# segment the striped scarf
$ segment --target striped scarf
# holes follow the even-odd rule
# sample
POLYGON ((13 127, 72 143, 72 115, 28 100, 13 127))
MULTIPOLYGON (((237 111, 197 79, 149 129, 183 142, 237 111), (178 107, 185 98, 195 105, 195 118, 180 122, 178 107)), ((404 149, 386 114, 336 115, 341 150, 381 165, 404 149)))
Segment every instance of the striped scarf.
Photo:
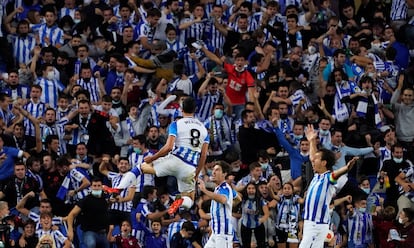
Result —
MULTIPOLYGON (((368 106, 368 102, 369 98, 361 97, 360 97, 356 110, 358 118, 359 117, 366 117, 368 106)), ((379 113, 378 102, 374 94, 372 92, 371 96, 373 100, 374 104, 374 109, 375 117, 374 115, 375 123, 376 127, 379 128, 382 126, 382 122, 381 117, 379 113)))

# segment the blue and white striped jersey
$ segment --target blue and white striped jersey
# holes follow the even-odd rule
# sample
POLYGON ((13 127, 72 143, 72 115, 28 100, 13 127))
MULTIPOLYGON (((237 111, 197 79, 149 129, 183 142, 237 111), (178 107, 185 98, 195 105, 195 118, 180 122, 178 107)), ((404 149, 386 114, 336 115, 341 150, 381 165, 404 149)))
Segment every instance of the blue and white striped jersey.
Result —
POLYGON ((228 183, 224 182, 215 188, 214 193, 226 196, 227 201, 223 204, 216 201, 211 201, 210 211, 211 217, 210 225, 212 229, 212 234, 229 235, 233 235, 233 227, 231 219, 232 217, 233 193, 231 186, 228 183))
POLYGON ((100 98, 100 94, 99 81, 95 77, 91 77, 89 81, 88 82, 86 81, 82 78, 77 80, 75 84, 80 85, 83 89, 87 90, 90 94, 90 100, 92 103, 96 103, 99 102, 100 98))
POLYGON ((78 8, 69 9, 71 8, 62 7, 58 13, 59 19, 60 19, 65 16, 69 16, 73 19, 75 19, 75 13, 77 9, 78 8))
POLYGON ((211 115, 211 112, 214 104, 218 102, 223 96, 222 95, 219 91, 216 91, 215 95, 209 92, 205 94, 200 98, 198 100, 200 104, 198 107, 197 114, 196 112, 197 119, 198 119, 203 122, 211 115))
POLYGON ((248 228, 255 228, 259 226, 260 224, 258 219, 262 216, 259 214, 263 211, 261 209, 257 209, 258 206, 261 207, 267 205, 266 201, 262 199, 256 199, 250 200, 252 199, 248 199, 244 201, 243 201, 241 206, 242 208, 242 214, 241 221, 242 225, 248 228), (260 201, 259 204, 255 201, 260 201))
POLYGON ((372 216, 367 213, 363 213, 356 209, 352 216, 349 216, 346 222, 347 231, 348 235, 348 241, 352 241, 356 245, 371 244, 373 241, 373 227, 372 216))
POLYGON ((34 48, 36 45, 36 40, 34 36, 30 35, 29 35, 25 37, 17 36, 13 36, 12 39, 13 52, 13 56, 17 65, 21 63, 27 64, 31 61, 32 57, 31 52, 34 48))
POLYGON ((39 239, 43 236, 45 235, 49 235, 53 238, 56 245, 56 248, 63 248, 65 242, 68 238, 64 235, 58 230, 47 230, 49 231, 41 230, 36 230, 36 235, 37 235, 39 239))
POLYGON ((134 173, 137 178, 136 181, 136 192, 142 192, 144 187, 144 186, 149 185, 155 186, 155 176, 151 174, 145 174, 141 172, 140 165, 144 162, 144 158, 147 156, 151 156, 154 154, 153 153, 149 151, 147 152, 142 154, 138 154, 134 152, 129 155, 129 162, 132 167, 132 168, 131 172, 134 173))
MULTIPOLYGON (((40 214, 36 213, 32 211, 29 211, 29 213, 28 218, 32 220, 36 223, 35 230, 39 230, 41 229, 40 220, 40 214)), ((59 225, 63 224, 62 217, 53 217, 52 220, 52 224, 55 225, 59 225)))
POLYGON ((63 138, 65 133, 64 126, 70 121, 65 117, 51 125, 49 125, 41 123, 40 126, 42 142, 44 142, 45 141, 47 136, 50 135, 57 135, 59 138, 59 153, 61 154, 65 154, 67 150, 66 149, 66 142, 63 138))
POLYGON ((334 184, 337 182, 330 176, 332 175, 330 171, 328 171, 323 174, 315 174, 308 188, 307 194, 305 200, 304 215, 304 219, 318 223, 322 223, 327 224, 330 222, 329 205, 335 192, 334 184))
POLYGON ((405 20, 407 17, 408 6, 406 0, 393 0, 392 3, 390 15, 390 17, 392 21, 401 20, 405 20))
MULTIPOLYGON (((31 99, 27 104, 23 106, 23 110, 24 109, 32 115, 33 117, 38 118, 44 115, 46 109, 46 105, 45 103, 40 101, 36 103, 31 99)), ((25 134, 26 135, 34 137, 35 135, 34 125, 28 120, 30 119, 25 118, 24 120, 25 134)))
MULTIPOLYGON (((116 202, 111 204, 110 209, 125 212, 131 212, 132 206, 132 201, 127 201, 129 202, 116 202)), ((119 184, 123 176, 122 174, 113 172, 109 172, 108 177, 112 183, 112 187, 116 189, 119 184)), ((126 188, 121 191, 119 195, 121 197, 126 197, 128 193, 129 188, 126 188)))
POLYGON ((196 167, 198 164, 201 153, 201 150, 204 143, 209 143, 209 136, 207 130, 204 126, 202 122, 197 119, 193 117, 184 117, 170 124, 169 129, 169 135, 176 136, 175 142, 175 146, 172 152, 172 154, 178 157, 187 163, 196 167))
MULTIPOLYGON (((86 178, 85 173, 87 176, 87 170, 82 168, 75 168, 71 170, 70 171, 70 178, 72 189, 77 190, 80 188, 83 179, 86 178), (84 172, 83 173, 79 170, 84 170, 84 172)), ((74 197, 76 201, 80 200, 86 197, 89 193, 89 188, 86 188, 76 193, 76 196, 74 197)))
MULTIPOLYGON (((186 41, 190 38, 194 38, 197 40, 203 40, 203 36, 205 31, 205 28, 206 26, 204 22, 198 22, 200 23, 195 23, 190 26, 186 29, 181 31, 180 36, 180 41, 184 44, 186 44, 186 41)), ((195 20, 193 16, 189 17, 191 18, 186 18, 182 20, 180 24, 181 24, 194 21, 195 20)))
MULTIPOLYGON (((188 220, 182 219, 180 220, 172 223, 168 225, 167 232, 168 237, 167 238, 167 247, 169 247, 170 242, 172 239, 173 235, 181 230, 183 223, 187 221, 188 220)), ((198 229, 198 221, 191 221, 196 229, 198 229)))
POLYGON ((64 91, 65 87, 60 81, 56 80, 51 80, 41 77, 39 77, 35 84, 41 86, 43 90, 42 93, 40 100, 45 103, 49 104, 50 107, 55 108, 57 107, 58 97, 58 93, 64 91))
POLYGON ((61 29, 56 25, 54 25, 50 27, 45 23, 40 26, 40 27, 38 31, 39 35, 40 44, 44 47, 48 45, 46 43, 44 38, 48 38, 50 42, 50 44, 54 46, 59 45, 63 45, 64 43, 63 37, 64 33, 62 29, 61 29))

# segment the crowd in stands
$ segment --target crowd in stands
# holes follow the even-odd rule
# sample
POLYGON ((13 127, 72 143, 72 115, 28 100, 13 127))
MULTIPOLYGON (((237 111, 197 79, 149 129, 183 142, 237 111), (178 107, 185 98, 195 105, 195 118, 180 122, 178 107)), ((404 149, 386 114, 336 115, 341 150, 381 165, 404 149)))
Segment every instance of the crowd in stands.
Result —
MULTIPOLYGON (((331 217, 325 247, 414 247, 414 0, 251 0, 0 0, 0 238, 0 247, 123 247, 168 247, 175 248, 204 247, 215 223, 210 223, 212 201, 205 192, 217 188, 212 174, 216 164, 228 163, 232 169, 225 179, 234 191, 232 216, 219 216, 232 219, 233 247, 299 247, 303 234, 303 208, 308 187, 314 176, 313 161, 309 158, 310 144, 304 133, 310 124, 317 131, 318 148, 333 151, 336 159, 333 170, 343 168, 352 157, 360 157, 353 169, 336 182, 334 198, 328 210, 331 217), (141 172, 141 164, 165 146, 171 132, 170 125, 183 116, 183 100, 193 98, 197 104, 195 117, 204 124, 209 140, 207 158, 196 178, 203 181, 202 191, 194 184, 196 198, 192 207, 169 211, 175 200, 180 198, 179 183, 174 176, 159 177, 141 172), (136 182, 119 192, 114 190, 129 170, 137 175, 136 182)), ((188 137, 198 145, 200 132, 191 128, 188 137)))

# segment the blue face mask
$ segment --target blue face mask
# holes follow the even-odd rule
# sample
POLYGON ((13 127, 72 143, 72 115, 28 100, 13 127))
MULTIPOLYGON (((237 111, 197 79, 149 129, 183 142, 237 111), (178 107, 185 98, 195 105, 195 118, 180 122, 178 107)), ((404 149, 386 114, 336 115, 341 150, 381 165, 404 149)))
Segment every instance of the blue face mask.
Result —
POLYGON ((403 162, 403 158, 399 158, 393 157, 394 162, 397 163, 402 163, 403 162))
POLYGON ((210 176, 212 175, 212 169, 207 169, 207 175, 210 176))
POLYGON ((269 165, 269 163, 260 163, 262 170, 267 170, 267 169, 269 165))
POLYGON ((214 117, 217 119, 221 119, 223 117, 224 111, 221 109, 215 109, 214 112, 214 117))
POLYGON ((94 197, 100 197, 102 194, 102 190, 92 190, 91 193, 94 197))
POLYGON ((360 211, 358 212, 365 213, 366 212, 366 208, 362 207, 361 206, 358 210, 360 211))
POLYGON ((134 152, 139 155, 143 152, 142 151, 140 148, 134 148, 134 152))
POLYGON ((249 193, 248 198, 252 200, 255 199, 255 195, 250 195, 249 193))
POLYGON ((362 189, 366 194, 370 194, 370 188, 362 188, 362 189))
POLYGON ((303 135, 294 135, 294 139, 297 140, 299 140, 303 138, 303 135))
POLYGON ((320 135, 325 136, 329 134, 329 130, 324 130, 320 129, 319 132, 320 135))

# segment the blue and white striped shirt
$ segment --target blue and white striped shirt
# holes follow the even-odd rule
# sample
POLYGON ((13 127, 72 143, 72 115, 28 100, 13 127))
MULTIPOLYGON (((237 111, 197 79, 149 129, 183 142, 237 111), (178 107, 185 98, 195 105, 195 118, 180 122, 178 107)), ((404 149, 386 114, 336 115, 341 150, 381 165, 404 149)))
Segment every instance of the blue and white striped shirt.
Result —
POLYGON ((330 222, 329 205, 335 192, 334 184, 337 182, 333 180, 331 176, 331 172, 328 171, 323 174, 315 174, 308 188, 307 194, 305 200, 304 215, 304 219, 315 222, 318 224, 322 223, 327 224, 330 222))
POLYGON ((268 204, 262 199, 256 199, 250 200, 252 199, 248 199, 242 202, 242 214, 241 221, 242 225, 248 228, 255 228, 259 226, 260 226, 259 219, 261 217, 260 214, 262 211, 261 209, 257 209, 257 206, 262 207, 268 204), (257 205, 256 201, 260 201, 259 205, 258 203, 257 205))
POLYGON ((45 231, 41 229, 40 230, 36 230, 36 233, 39 239, 43 236, 45 235, 49 235, 53 238, 56 245, 56 248, 63 248, 64 246, 64 244, 67 239, 59 230, 51 230, 45 231))
MULTIPOLYGON (((167 232, 168 237, 167 238, 167 247, 169 247, 170 242, 172 239, 173 235, 181 230, 183 223, 184 223, 188 220, 182 219, 177 222, 174 222, 168 225, 167 232)), ((198 229, 198 221, 191 221, 196 229, 198 229)))
POLYGON ((221 97, 222 99, 222 94, 218 91, 214 94, 212 94, 209 92, 203 95, 199 100, 200 104, 196 115, 199 120, 203 122, 211 115, 211 112, 214 104, 218 102, 221 97))
POLYGON ((12 41, 13 49, 13 56, 17 65, 21 63, 23 63, 27 65, 31 60, 32 59, 31 52, 34 48, 36 45, 36 39, 32 35, 28 35, 27 37, 14 36, 12 41))
POLYGON ((172 154, 178 157, 185 162, 196 167, 197 167, 201 153, 202 147, 204 143, 209 143, 209 136, 207 130, 201 122, 195 118, 191 117, 184 117, 170 124, 169 129, 169 136, 176 136, 175 143, 175 147, 172 152, 172 154))
POLYGON ((39 31, 39 37, 41 45, 45 47, 47 45, 44 38, 48 38, 51 45, 55 46, 59 44, 62 45, 64 44, 63 36, 65 32, 56 25, 54 25, 50 27, 45 23, 40 26, 38 33, 39 31))
MULTIPOLYGON (((197 40, 203 40, 204 30, 205 32, 205 26, 206 26, 204 22, 199 22, 201 23, 195 23, 188 27, 187 29, 183 30, 182 31, 180 34, 180 41, 184 44, 186 44, 186 41, 190 38, 194 38, 197 40)), ((190 18, 186 18, 182 20, 180 24, 181 24, 194 21, 195 20, 193 16, 190 18)))
POLYGON ((77 9, 78 8, 69 9, 71 8, 62 7, 59 12, 58 14, 59 18, 60 19, 65 16, 69 16, 73 19, 75 19, 75 13, 77 9))
POLYGON ((42 93, 40 100, 45 103, 49 104, 50 107, 55 108, 57 107, 58 97, 58 93, 64 91, 65 87, 60 81, 56 80, 49 80, 45 78, 40 77, 36 82, 37 85, 41 86, 43 90, 42 93))
MULTIPOLYGON (((132 201, 129 201, 125 202, 115 202, 111 204, 110 209, 125 212, 131 212, 132 206, 132 201)), ((113 172, 109 172, 108 177, 112 183, 112 187, 114 188, 118 188, 117 187, 121 181, 123 176, 122 174, 113 172)), ((127 189, 123 189, 120 193, 119 196, 123 198, 127 196, 129 188, 125 188, 127 189)))
POLYGON ((372 216, 367 213, 363 213, 356 209, 352 216, 349 216, 347 220, 347 225, 348 241, 353 243, 355 245, 371 244, 373 241, 373 227, 372 216))
POLYGON ((223 204, 213 200, 210 207, 211 220, 210 225, 212 229, 212 234, 229 235, 233 234, 232 216, 233 192, 231 187, 228 183, 224 182, 215 188, 214 194, 218 194, 226 196, 226 202, 223 204))
POLYGON ((131 172, 134 173, 137 178, 136 181, 136 192, 142 192, 144 187, 144 186, 148 185, 155 186, 155 176, 151 174, 146 174, 142 173, 140 169, 140 165, 144 162, 144 158, 147 156, 151 156, 154 154, 153 153, 149 151, 143 154, 138 154, 134 152, 129 155, 129 162, 132 167, 132 168, 131 172))
POLYGON ((90 101, 93 103, 98 103, 100 99, 100 94, 99 81, 95 77, 91 77, 89 82, 87 82, 82 78, 77 80, 76 84, 81 86, 84 90, 87 90, 90 94, 90 101))
POLYGON ((407 17, 408 6, 406 0, 393 0, 392 3, 390 16, 392 21, 401 20, 405 20, 407 17))
MULTIPOLYGON (((46 104, 40 101, 38 103, 34 103, 33 100, 30 100, 23 108, 33 116, 33 117, 38 118, 44 115, 46 108, 46 104)), ((35 131, 34 126, 26 117, 24 120, 25 131, 25 135, 31 136, 34 137, 35 135, 35 131)))
POLYGON ((66 118, 67 117, 63 118, 59 121, 55 122, 54 124, 50 126, 46 124, 40 124, 41 134, 43 143, 48 135, 57 135, 59 138, 59 153, 62 154, 66 154, 66 142, 63 138, 65 133, 64 126, 70 121, 66 118))

